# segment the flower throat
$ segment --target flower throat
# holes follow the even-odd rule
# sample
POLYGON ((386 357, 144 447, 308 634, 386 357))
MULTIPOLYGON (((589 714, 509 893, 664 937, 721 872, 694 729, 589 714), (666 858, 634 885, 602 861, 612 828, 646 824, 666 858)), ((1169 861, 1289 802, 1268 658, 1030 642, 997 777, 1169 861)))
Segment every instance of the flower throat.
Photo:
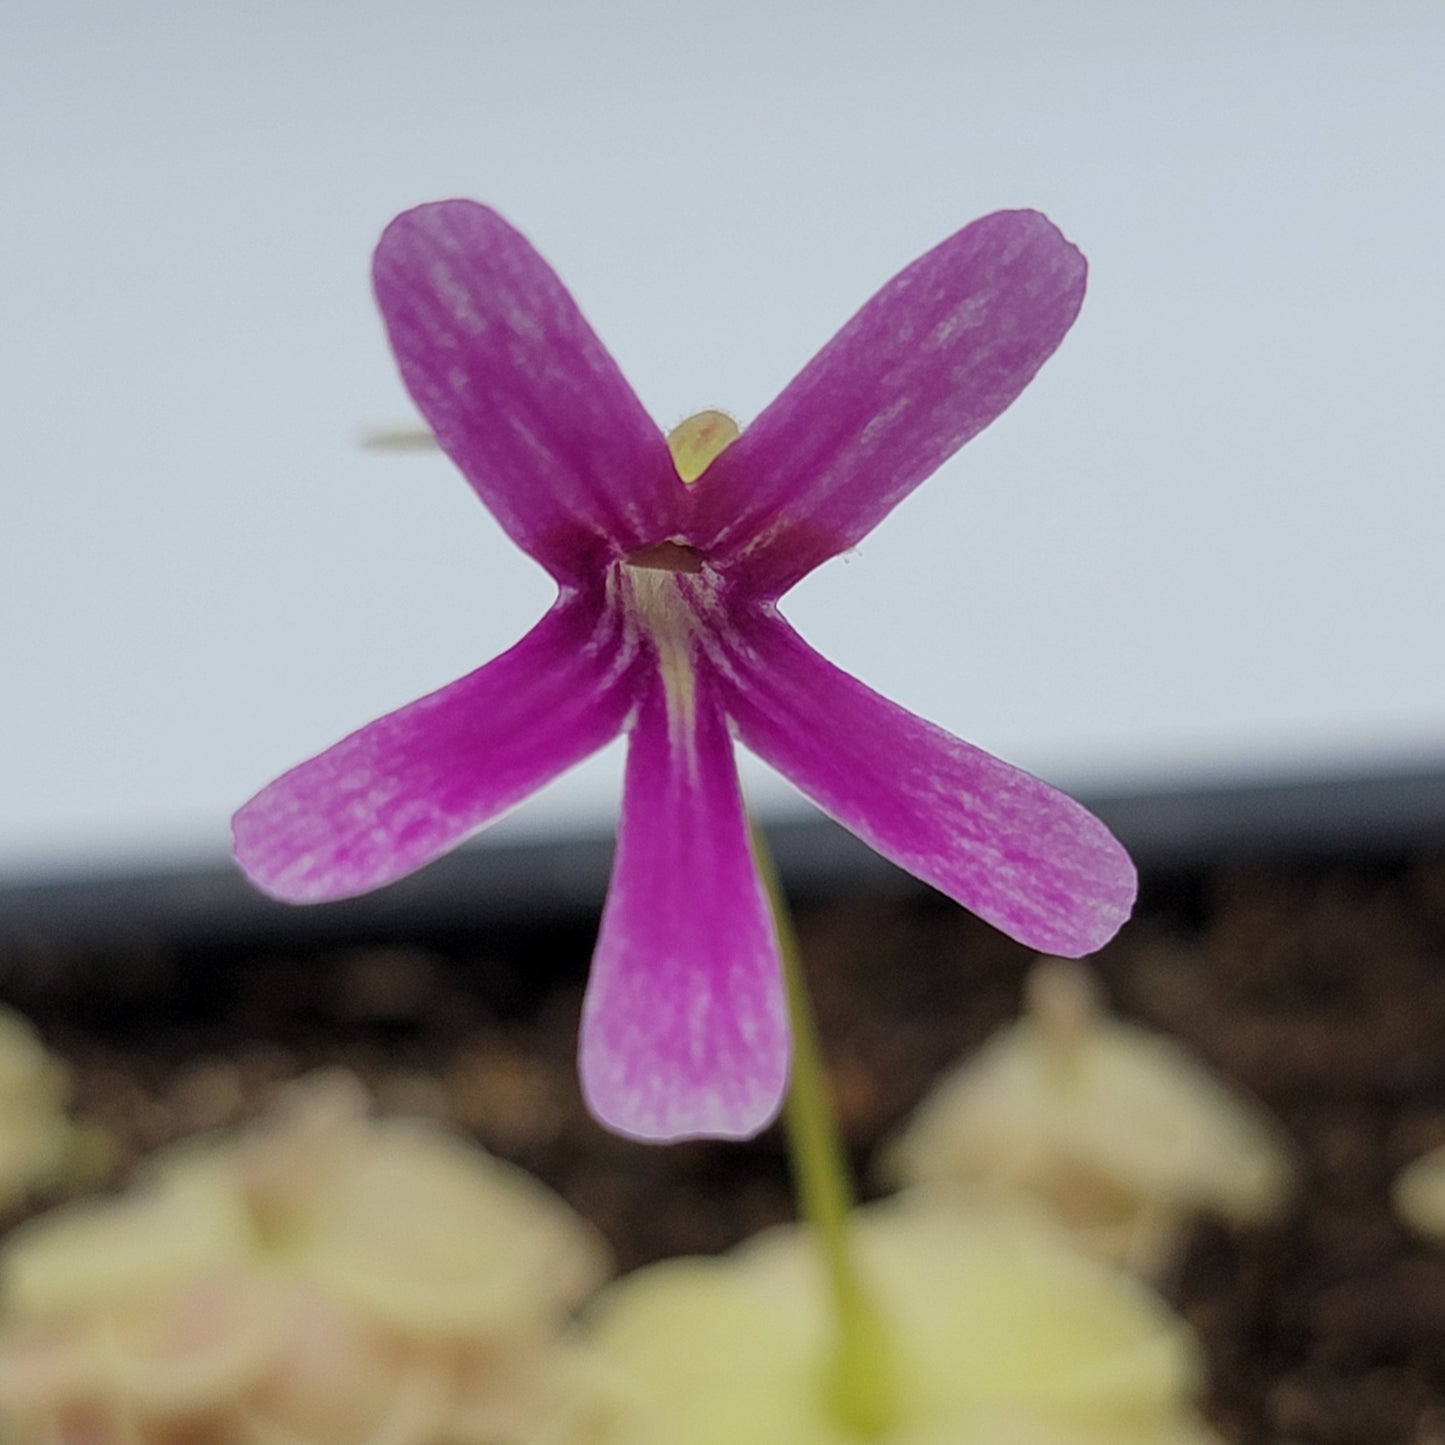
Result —
MULTIPOLYGON (((706 410, 686 418, 668 433, 667 445, 679 478, 686 484, 694 483, 717 456, 740 435, 739 429, 731 417, 717 410, 706 410)), ((693 547, 676 540, 667 540, 630 552, 624 559, 628 566, 677 573, 696 574, 702 572, 703 558, 693 547)))

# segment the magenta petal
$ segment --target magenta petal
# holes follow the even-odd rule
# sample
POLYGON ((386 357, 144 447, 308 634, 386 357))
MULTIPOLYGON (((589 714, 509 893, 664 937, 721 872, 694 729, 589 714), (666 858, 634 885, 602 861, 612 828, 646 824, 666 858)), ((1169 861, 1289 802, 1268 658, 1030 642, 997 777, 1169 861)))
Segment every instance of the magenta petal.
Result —
POLYGON ((732 570, 753 595, 776 597, 824 560, 853 546, 953 453, 1006 409, 1062 340, 1079 310, 1085 289, 1086 261, 1047 218, 1035 211, 999 212, 976 221, 909 266, 875 295, 715 462, 697 485, 697 513, 689 539, 722 570, 732 570))
POLYGON ((787 1077, 788 1035, 780 966, 770 914, 752 859, 729 734, 707 678, 698 677, 691 705, 679 698, 671 717, 663 684, 656 678, 637 717, 630 743, 616 859, 584 1008, 580 1056, 584 1092, 598 1120, 620 1133, 656 1142, 688 1137, 749 1138, 772 1120, 780 1104, 787 1077))
POLYGON ((1077 957, 1103 946, 1129 917, 1136 891, 1136 872, 1125 850, 1097 818, 1064 794, 898 707, 824 660, 775 615, 755 617, 733 637, 731 656, 736 692, 725 702, 742 742, 792 781, 830 815, 887 857, 1025 945, 1052 954, 1077 957))
POLYGON ((565 583, 596 572, 592 562, 664 540, 679 530, 687 498, 659 431, 551 268, 522 236, 491 210, 471 201, 454 200, 421 206, 398 217, 384 232, 374 257, 373 283, 405 384, 441 444, 513 540, 565 583))
POLYGON ((634 701, 636 649, 623 643, 623 624, 613 609, 575 596, 559 601, 534 629, 508 652, 456 682, 377 721, 273 781, 233 816, 235 857, 256 886, 287 902, 316 902, 360 894, 414 871, 492 821, 558 774, 604 746, 619 732, 634 701))

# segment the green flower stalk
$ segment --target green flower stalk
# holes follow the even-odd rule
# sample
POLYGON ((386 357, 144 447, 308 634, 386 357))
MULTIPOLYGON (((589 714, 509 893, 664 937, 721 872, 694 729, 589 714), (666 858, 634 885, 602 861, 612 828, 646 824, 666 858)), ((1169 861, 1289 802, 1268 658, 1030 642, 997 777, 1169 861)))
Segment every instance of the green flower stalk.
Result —
POLYGON ((825 1268, 835 1330, 833 1349, 822 1382, 829 1411, 846 1430, 863 1438, 883 1435, 897 1416, 897 1376, 887 1331, 857 1269, 849 1235, 849 1218, 854 1202, 835 1112, 832 1106, 815 1020, 802 969, 796 937, 771 855, 759 829, 752 828, 752 848, 769 897, 783 969, 793 1053, 784 1120, 800 1212, 814 1230, 825 1268))

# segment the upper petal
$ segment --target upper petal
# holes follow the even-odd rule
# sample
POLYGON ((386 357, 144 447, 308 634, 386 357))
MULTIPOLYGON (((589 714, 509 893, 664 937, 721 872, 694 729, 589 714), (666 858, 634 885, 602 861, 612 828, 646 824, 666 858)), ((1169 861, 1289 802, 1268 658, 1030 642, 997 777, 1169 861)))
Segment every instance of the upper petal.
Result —
POLYGON ((617 613, 598 596, 566 596, 513 648, 479 670, 369 725, 272 782, 239 810, 233 820, 235 857, 257 887, 288 902, 315 902, 361 894, 414 871, 496 818, 554 777, 602 747, 618 733, 634 701, 636 652, 617 613))
POLYGON ((599 559, 665 539, 678 531, 687 498, 661 434, 551 268, 521 235, 491 210, 471 201, 451 200, 421 206, 396 217, 382 236, 372 265, 375 291, 405 384, 440 443, 513 539, 563 582, 591 573, 599 559))
POLYGON ((787 1077, 788 1035, 779 957, 768 905, 753 862, 729 735, 710 676, 697 674, 681 686, 674 669, 671 689, 654 672, 631 734, 616 857, 584 1008, 580 1056, 583 1090, 596 1117, 618 1132, 654 1141, 691 1137, 750 1137, 770 1122, 780 1105, 787 1077))
POLYGON ((730 570, 757 595, 776 597, 824 560, 853 546, 948 457, 1007 408, 1061 341, 1079 311, 1085 288, 1085 258, 1043 215, 1032 211, 998 212, 974 222, 913 263, 875 295, 715 462, 696 486, 697 511, 689 538, 721 569, 730 570))
POLYGON ((1101 822, 1069 797, 886 700, 823 659, 775 614, 743 617, 724 639, 733 684, 725 704, 743 743, 782 773, 834 818, 886 856, 1028 947, 1063 956, 1079 956, 1103 946, 1128 917, 1136 894, 1136 873, 1128 854, 1101 822))

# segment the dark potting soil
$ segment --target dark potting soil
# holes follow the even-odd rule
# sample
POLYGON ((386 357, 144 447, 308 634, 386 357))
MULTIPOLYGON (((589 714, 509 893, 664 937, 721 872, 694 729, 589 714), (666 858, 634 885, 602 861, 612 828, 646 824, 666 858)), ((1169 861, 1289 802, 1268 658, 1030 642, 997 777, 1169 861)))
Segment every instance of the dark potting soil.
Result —
MULTIPOLYGON (((1445 857, 1388 866, 1240 868, 1149 882, 1137 916, 1096 962, 1116 1011, 1171 1033, 1273 1110, 1296 1140, 1303 1163, 1303 1185, 1292 1217, 1265 1230, 1201 1223, 1163 1289, 1204 1339, 1211 1367, 1210 1416, 1226 1438, 1247 1445, 1437 1445, 1445 1440, 1445 1248, 1414 1238, 1390 1212, 1389 1185, 1404 1163, 1445 1140, 1445 857)), ((187 1133, 236 1123, 256 1113, 277 1085, 320 1064, 344 1064, 370 1083, 382 1108, 444 1117, 545 1179, 610 1237, 623 1269, 676 1253, 716 1251, 792 1214, 785 1159, 775 1131, 748 1145, 643 1146, 606 1135, 583 1111, 575 1076, 576 1027, 592 930, 543 923, 490 936, 425 937, 380 945, 170 949, 138 939, 77 954, 14 941, 0 944, 4 1001, 28 1015, 75 1074, 74 1112, 107 1128, 121 1143, 116 1183, 144 1153, 187 1133)), ((876 1145, 910 1112, 937 1074, 1017 1013, 1028 954, 934 894, 912 891, 806 904, 797 919, 838 1104, 865 1196, 876 1191, 869 1164, 876 1145)))

